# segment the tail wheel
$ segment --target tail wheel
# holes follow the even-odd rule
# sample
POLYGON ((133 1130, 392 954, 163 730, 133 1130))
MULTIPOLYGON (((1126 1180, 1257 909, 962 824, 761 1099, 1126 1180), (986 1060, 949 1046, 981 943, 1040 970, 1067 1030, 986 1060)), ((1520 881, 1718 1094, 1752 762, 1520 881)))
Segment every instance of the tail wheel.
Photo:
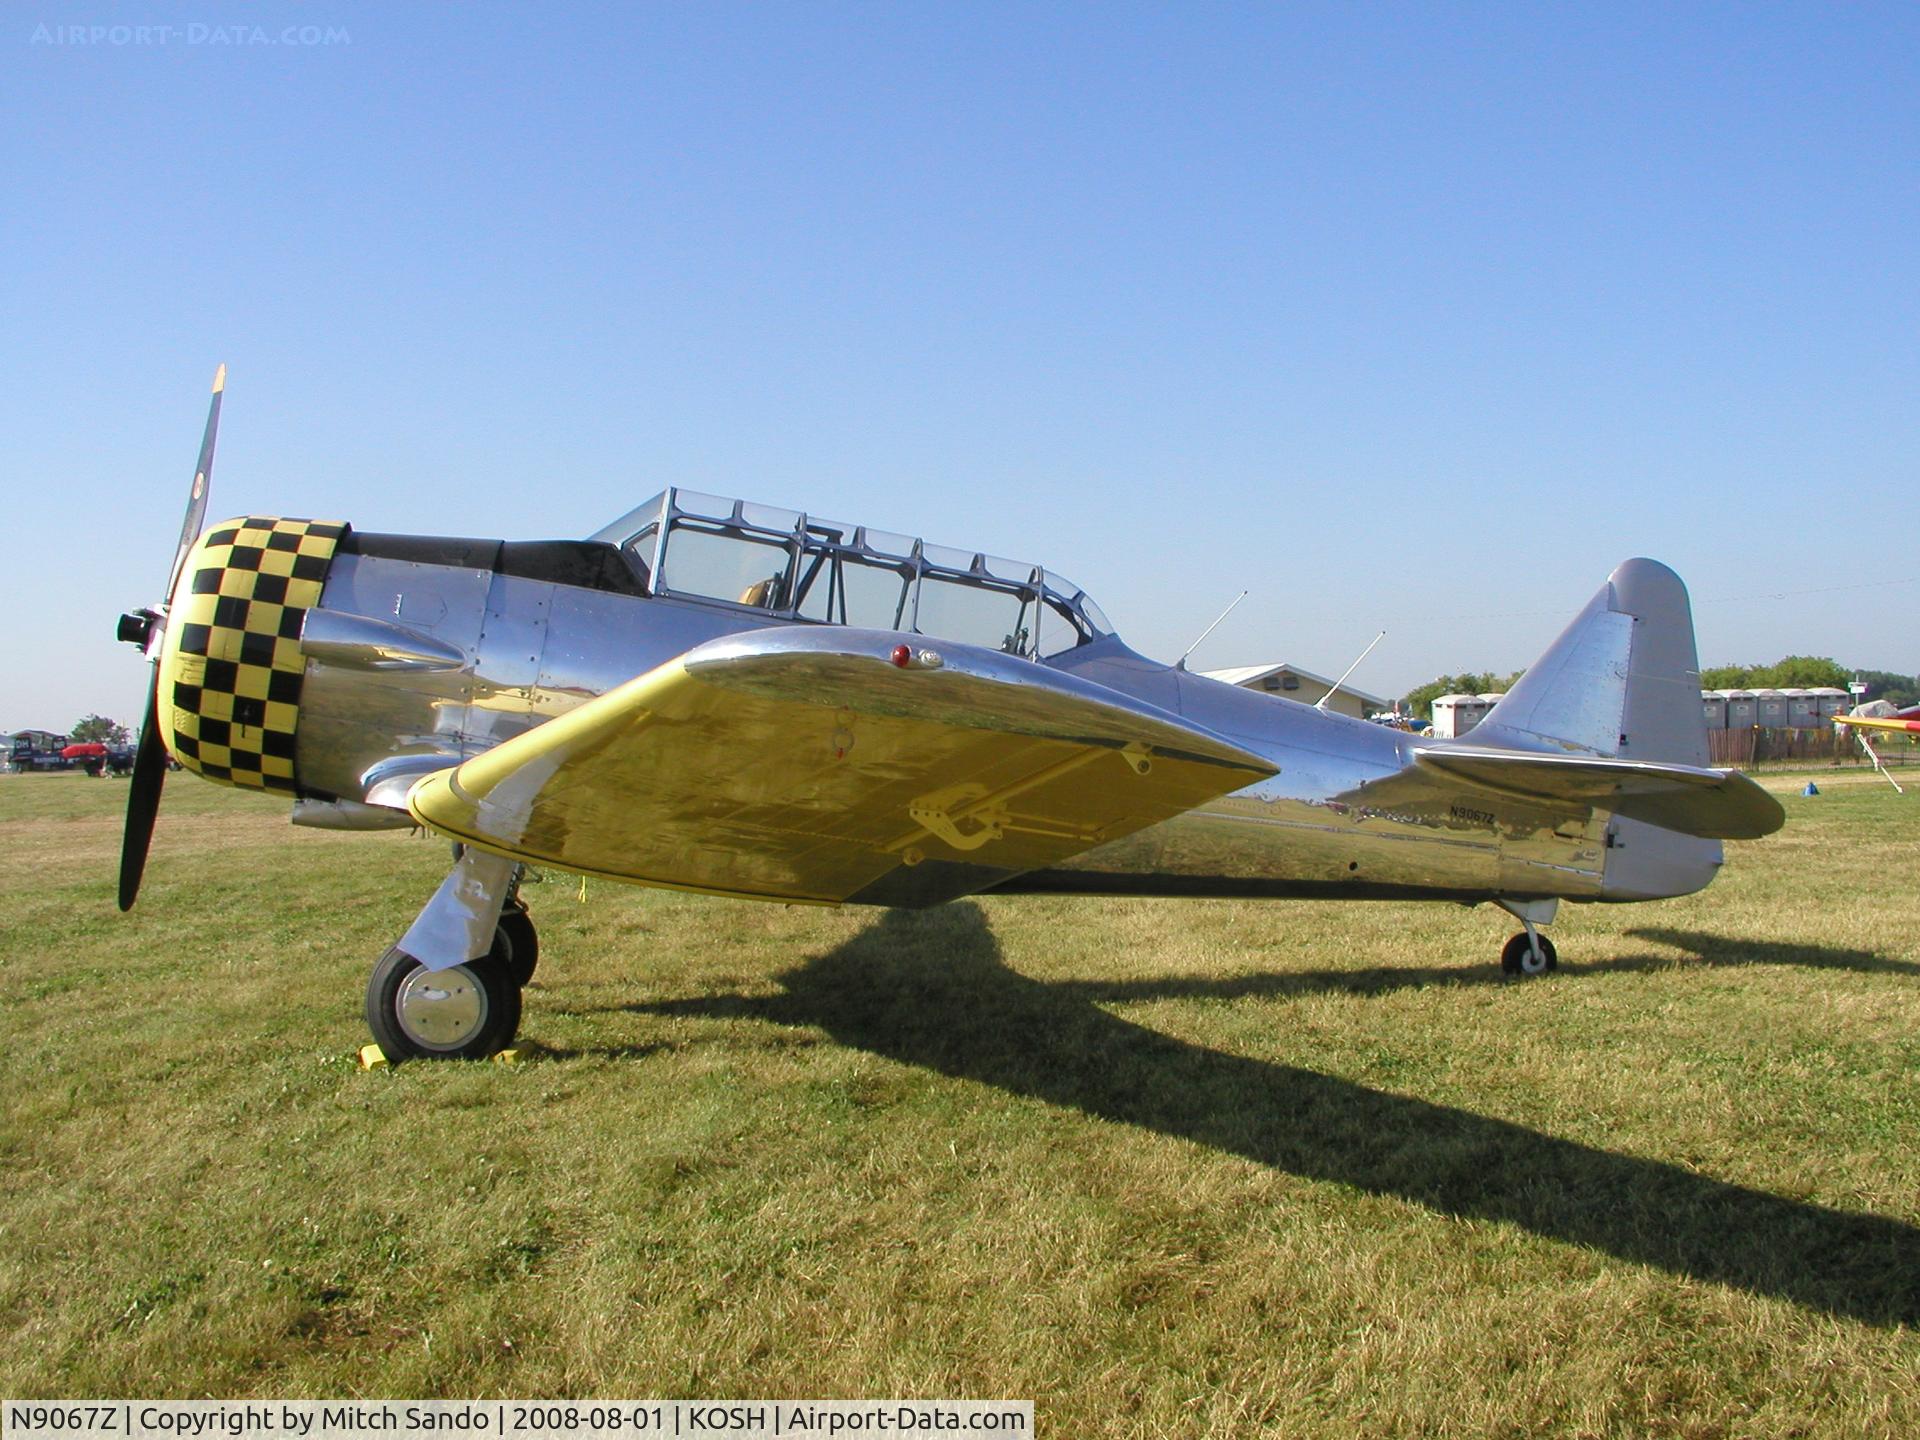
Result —
POLYGON ((497 936, 494 950, 481 959, 431 972, 417 959, 396 947, 388 950, 375 967, 366 992, 366 1020, 375 1040, 392 1063, 411 1058, 472 1059, 488 1057, 509 1045, 517 1030, 521 1012, 520 991, 510 972, 501 938, 497 936))
POLYGON ((1547 973, 1557 968, 1557 953, 1552 941, 1543 935, 1537 937, 1539 955, 1535 956, 1529 935, 1523 932, 1512 937, 1503 948, 1501 962, 1503 972, 1509 975, 1531 977, 1547 973))
POLYGON ((537 966, 539 955, 539 945, 536 929, 525 907, 514 902, 502 908, 495 946, 496 953, 505 945, 505 962, 516 985, 524 986, 530 982, 537 966))

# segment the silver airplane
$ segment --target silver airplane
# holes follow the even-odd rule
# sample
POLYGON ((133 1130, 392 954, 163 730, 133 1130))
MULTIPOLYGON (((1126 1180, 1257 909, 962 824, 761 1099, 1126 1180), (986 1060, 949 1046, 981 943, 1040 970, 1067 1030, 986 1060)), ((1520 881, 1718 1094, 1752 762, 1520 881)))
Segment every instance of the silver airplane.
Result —
POLYGON ((1780 804, 1741 774, 1708 766, 1689 599, 1674 572, 1649 559, 1627 560, 1467 739, 1432 740, 1212 680, 1134 653, 1084 591, 1050 570, 816 516, 669 488, 585 540, 509 541, 372 533, 336 522, 245 516, 202 531, 225 368, 220 369, 165 604, 121 617, 119 633, 154 661, 130 793, 118 898, 124 911, 137 895, 169 755, 209 780, 288 794, 295 824, 368 831, 425 826, 455 841, 451 872, 370 976, 366 1020, 387 1058, 488 1056, 512 1042, 539 941, 518 889, 527 865, 699 892, 770 900, 924 907, 976 893, 1489 901, 1521 922, 1500 963, 1518 977, 1554 969, 1555 946, 1539 932, 1563 901, 1627 902, 1687 895, 1711 883, 1726 839, 1762 837, 1784 823, 1780 804))

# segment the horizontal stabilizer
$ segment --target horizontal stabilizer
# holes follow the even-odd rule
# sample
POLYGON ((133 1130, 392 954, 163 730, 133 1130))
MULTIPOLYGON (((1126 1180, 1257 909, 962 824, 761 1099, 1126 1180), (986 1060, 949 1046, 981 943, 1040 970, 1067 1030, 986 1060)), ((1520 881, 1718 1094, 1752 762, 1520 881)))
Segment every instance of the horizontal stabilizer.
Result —
POLYGON ((1416 766, 1481 789, 1529 801, 1602 809, 1688 835, 1716 839, 1754 839, 1776 831, 1784 823, 1785 813, 1778 801, 1750 779, 1734 771, 1677 764, 1604 757, 1482 749, 1462 746, 1415 751, 1416 766))

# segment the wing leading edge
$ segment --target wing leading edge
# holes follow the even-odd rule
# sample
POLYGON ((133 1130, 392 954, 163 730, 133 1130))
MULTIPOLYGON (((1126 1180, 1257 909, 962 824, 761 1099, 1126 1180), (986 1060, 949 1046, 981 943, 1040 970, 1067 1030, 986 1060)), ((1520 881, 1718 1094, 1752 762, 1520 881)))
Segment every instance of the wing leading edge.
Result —
POLYGON ((1017 658, 956 644, 906 651, 904 667, 895 658, 903 637, 887 632, 782 626, 714 640, 472 760, 420 780, 407 799, 414 818, 450 836, 517 859, 653 885, 771 899, 928 905, 978 890, 1145 827, 1274 773, 1272 764, 1232 742, 1128 696, 1017 658))

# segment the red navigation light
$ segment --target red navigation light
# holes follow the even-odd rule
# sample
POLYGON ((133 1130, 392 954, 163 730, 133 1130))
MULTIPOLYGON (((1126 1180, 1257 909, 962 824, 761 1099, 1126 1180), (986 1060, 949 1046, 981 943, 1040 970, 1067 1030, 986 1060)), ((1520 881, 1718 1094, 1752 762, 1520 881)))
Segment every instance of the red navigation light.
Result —
POLYGON ((911 663, 912 655, 911 648, 905 644, 895 645, 890 654, 891 661, 896 667, 905 668, 911 663))

